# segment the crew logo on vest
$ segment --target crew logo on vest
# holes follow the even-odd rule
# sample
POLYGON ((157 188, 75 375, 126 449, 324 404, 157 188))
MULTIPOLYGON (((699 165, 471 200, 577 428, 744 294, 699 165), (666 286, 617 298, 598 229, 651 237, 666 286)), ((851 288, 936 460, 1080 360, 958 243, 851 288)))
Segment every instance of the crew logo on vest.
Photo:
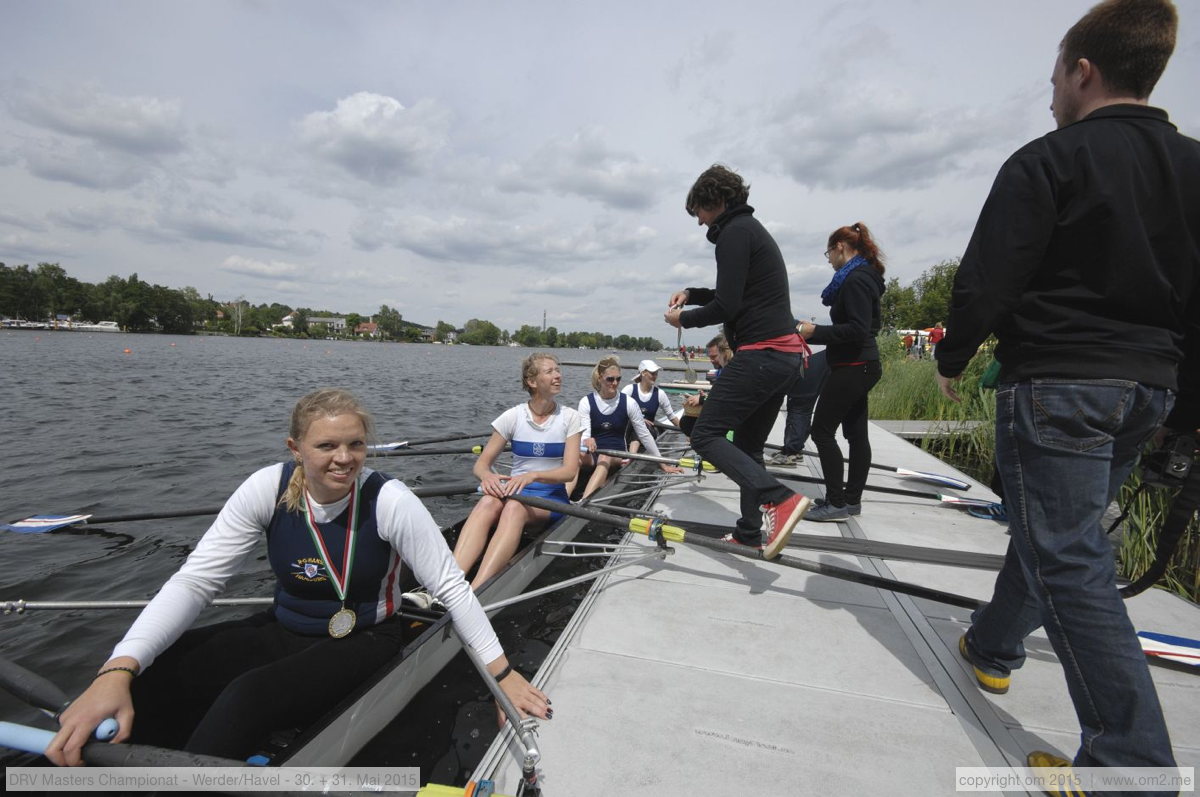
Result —
POLYGON ((545 456, 546 452, 546 446, 544 442, 538 441, 533 444, 533 456, 537 457, 541 457, 545 456))
POLYGON ((304 558, 292 563, 292 567, 294 571, 292 574, 298 581, 305 582, 323 582, 328 580, 323 567, 321 560, 317 558, 304 558))

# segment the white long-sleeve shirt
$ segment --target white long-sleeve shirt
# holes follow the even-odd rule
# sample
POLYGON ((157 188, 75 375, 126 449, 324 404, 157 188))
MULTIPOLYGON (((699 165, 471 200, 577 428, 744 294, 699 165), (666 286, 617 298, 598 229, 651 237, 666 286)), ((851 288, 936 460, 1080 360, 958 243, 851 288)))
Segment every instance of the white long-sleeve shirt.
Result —
MULTIPOLYGON (((240 569, 242 563, 259 542, 274 513, 283 464, 262 467, 239 486, 185 562, 141 612, 111 656, 133 656, 144 670, 191 625, 199 614, 240 569)), ((411 569, 418 581, 445 604, 461 637, 489 663, 504 652, 480 604, 460 571, 435 521, 418 498, 401 482, 391 479, 381 489, 375 506, 379 538, 389 543, 411 569)), ((315 522, 329 523, 346 510, 350 495, 336 502, 323 505, 310 500, 315 522)), ((361 484, 372 472, 365 468, 358 478, 361 484)))

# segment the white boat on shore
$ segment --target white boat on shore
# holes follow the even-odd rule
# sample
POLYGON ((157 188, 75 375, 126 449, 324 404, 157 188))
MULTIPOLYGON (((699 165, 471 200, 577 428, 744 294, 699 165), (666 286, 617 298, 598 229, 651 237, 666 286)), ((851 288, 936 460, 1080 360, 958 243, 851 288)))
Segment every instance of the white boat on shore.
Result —
POLYGON ((74 331, 97 332, 121 332, 120 328, 117 322, 113 321, 101 321, 94 323, 74 323, 68 328, 74 331))

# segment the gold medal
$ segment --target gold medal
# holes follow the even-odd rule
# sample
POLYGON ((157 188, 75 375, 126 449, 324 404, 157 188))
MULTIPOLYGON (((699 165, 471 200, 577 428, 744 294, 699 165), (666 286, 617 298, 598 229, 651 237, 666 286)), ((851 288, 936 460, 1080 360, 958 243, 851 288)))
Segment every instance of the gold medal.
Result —
POLYGON ((342 608, 331 617, 328 624, 328 632, 332 638, 342 638, 350 634, 356 624, 356 616, 353 610, 342 608))

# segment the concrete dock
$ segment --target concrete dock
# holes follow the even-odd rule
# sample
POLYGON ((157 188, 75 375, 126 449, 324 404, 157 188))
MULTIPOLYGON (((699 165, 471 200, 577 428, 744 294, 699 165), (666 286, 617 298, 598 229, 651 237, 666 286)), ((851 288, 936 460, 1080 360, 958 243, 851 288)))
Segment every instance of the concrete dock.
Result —
MULTIPOLYGON (((1043 748, 1071 757, 1078 746, 1078 727, 1058 661, 1041 631, 1028 641, 1029 658, 1004 696, 983 693, 956 649, 969 620, 969 610, 682 543, 664 561, 622 569, 597 582, 536 679, 554 698, 555 718, 539 725, 543 795, 825 795, 829 794, 952 795, 956 790, 956 767, 1024 767, 1027 752, 1043 748)), ((1003 555, 1008 541, 1004 526, 934 500, 867 492, 861 515, 841 523, 802 522, 796 532, 954 550, 1003 555)), ((792 549, 789 554, 984 600, 990 597, 995 571, 792 549)), ((1180 766, 1200 765, 1200 680, 1195 673, 1152 667, 1180 766)), ((685 526, 688 520, 732 526, 737 516, 737 487, 720 474, 665 487, 654 506, 685 526)), ((1151 590, 1127 603, 1138 630, 1200 638, 1200 607, 1160 590, 1151 590)), ((969 478, 876 425, 871 436, 875 462, 969 478)), ((498 793, 516 794, 520 772, 513 746, 501 736, 474 775, 496 779, 498 793)), ((945 489, 873 469, 870 484, 946 493, 945 489)), ((985 486, 974 482, 965 496, 994 499, 985 486)), ((797 472, 819 476, 815 457, 807 457, 797 472)), ((788 482, 807 495, 820 495, 820 486, 788 482)), ((628 535, 628 544, 653 546, 644 536, 628 535)), ((782 417, 771 442, 782 437, 782 417)))

